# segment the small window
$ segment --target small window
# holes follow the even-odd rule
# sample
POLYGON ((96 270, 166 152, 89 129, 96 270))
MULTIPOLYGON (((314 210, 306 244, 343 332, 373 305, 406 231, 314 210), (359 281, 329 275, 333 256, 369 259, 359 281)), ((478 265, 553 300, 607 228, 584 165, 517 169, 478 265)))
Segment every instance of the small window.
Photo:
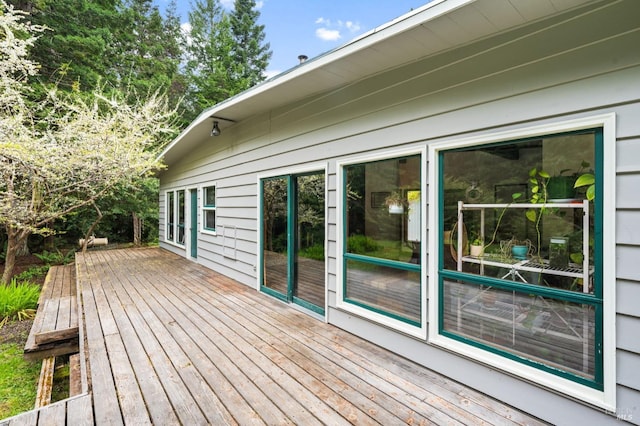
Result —
POLYGON ((202 209, 203 223, 203 229, 207 231, 216 232, 216 189, 215 185, 203 187, 203 205, 202 209))
POLYGON ((185 229, 186 211, 185 194, 185 190, 178 190, 177 193, 177 218, 178 216, 177 231, 178 239, 177 243, 181 245, 185 245, 185 229))

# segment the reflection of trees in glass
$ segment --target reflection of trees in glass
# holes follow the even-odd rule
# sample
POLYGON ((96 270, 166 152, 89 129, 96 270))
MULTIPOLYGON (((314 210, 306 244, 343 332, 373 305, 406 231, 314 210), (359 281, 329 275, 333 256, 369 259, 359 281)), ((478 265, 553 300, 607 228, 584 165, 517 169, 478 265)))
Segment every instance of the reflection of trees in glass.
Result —
POLYGON ((286 228, 287 206, 287 180, 284 178, 276 178, 263 181, 263 215, 264 243, 267 250, 271 251, 286 252, 286 228), (274 244, 274 236, 282 235, 283 231, 285 238, 283 243, 278 237, 279 244, 274 244))
POLYGON ((325 195, 324 174, 316 174, 311 175, 301 176, 297 178, 298 199, 297 212, 297 228, 298 248, 310 247, 316 244, 324 244, 324 223, 325 195))
MULTIPOLYGON (((381 258, 404 261, 411 258, 413 251, 411 245, 406 244, 409 222, 409 193, 418 200, 415 206, 416 199, 412 199, 414 212, 419 212, 421 160, 420 154, 406 157, 394 158, 345 166, 346 193, 346 222, 347 251, 352 254, 358 246, 358 253, 381 258), (387 194, 386 200, 390 194, 397 194, 405 208, 402 214, 391 213, 386 203, 379 203, 378 194, 387 194), (359 251, 365 246, 359 243, 369 240, 373 243, 366 246, 377 248, 359 251)), ((419 241, 420 225, 418 217, 412 217, 411 226, 415 225, 417 237, 412 234, 413 241, 419 241)))
MULTIPOLYGON (((315 244, 324 244, 325 196, 324 173, 309 175, 299 176, 295 178, 297 198, 296 217, 297 242, 299 248, 311 246, 315 244)), ((288 210, 287 187, 290 180, 286 177, 263 180, 263 220, 265 249, 285 254, 287 250, 287 220, 288 210)))
POLYGON ((347 199, 347 235, 361 235, 365 233, 364 227, 365 223, 365 164, 359 164, 346 167, 347 199))

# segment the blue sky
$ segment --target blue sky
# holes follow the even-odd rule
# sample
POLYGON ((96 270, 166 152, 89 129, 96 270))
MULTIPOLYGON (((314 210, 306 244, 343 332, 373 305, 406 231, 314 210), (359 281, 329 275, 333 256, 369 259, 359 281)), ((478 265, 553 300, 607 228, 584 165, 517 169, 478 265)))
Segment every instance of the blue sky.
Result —
MULTIPOLYGON (((266 40, 269 44, 273 53, 267 73, 269 77, 297 65, 299 54, 304 54, 311 58, 342 45, 362 34, 425 4, 429 0, 257 0, 257 6, 261 14, 259 23, 265 25, 266 40)), ((187 0, 178 0, 178 13, 182 16, 183 22, 187 24, 191 1, 187 0)), ((221 0, 221 4, 228 10, 233 9, 233 0, 221 0)), ((162 10, 169 0, 153 0, 162 10)))

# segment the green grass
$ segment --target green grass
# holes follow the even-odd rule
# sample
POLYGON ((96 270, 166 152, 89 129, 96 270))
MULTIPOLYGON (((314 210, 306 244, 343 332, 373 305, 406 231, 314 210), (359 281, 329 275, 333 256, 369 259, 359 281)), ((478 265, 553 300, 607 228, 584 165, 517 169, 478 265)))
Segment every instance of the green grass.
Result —
POLYGON ((25 411, 33 409, 37 390, 37 383, 40 372, 40 362, 31 362, 23 360, 23 348, 17 344, 0 344, 0 419, 10 417, 25 411))
POLYGON ((70 379, 70 372, 69 357, 58 357, 56 360, 56 366, 54 374, 52 393, 52 401, 60 401, 69 397, 70 379))
POLYGON ((14 279, 7 285, 0 285, 0 327, 9 320, 16 319, 21 320, 31 318, 35 315, 35 311, 40 293, 40 286, 27 281, 23 282, 19 282, 14 279))

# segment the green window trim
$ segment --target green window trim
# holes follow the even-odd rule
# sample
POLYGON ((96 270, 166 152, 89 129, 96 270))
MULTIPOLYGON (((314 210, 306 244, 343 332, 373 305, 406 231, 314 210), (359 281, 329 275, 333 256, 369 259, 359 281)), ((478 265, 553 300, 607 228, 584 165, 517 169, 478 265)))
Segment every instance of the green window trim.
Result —
POLYGON ((202 231, 216 233, 216 224, 217 216, 216 209, 217 199, 216 184, 211 184, 202 187, 201 193, 202 203, 201 213, 202 217, 201 221, 202 231), (213 222, 213 226, 211 226, 211 222, 213 222))
POLYGON ((167 191, 165 194, 165 217, 166 221, 165 226, 165 241, 172 242, 175 240, 175 213, 174 209, 175 199, 175 191, 167 191))
MULTIPOLYGON (((423 290, 424 284, 423 269, 424 265, 369 255, 348 252, 349 220, 348 214, 349 204, 348 195, 350 190, 347 176, 349 167, 366 166, 372 164, 381 164, 385 162, 397 161, 402 164, 408 161, 417 161, 417 175, 412 183, 403 187, 402 192, 409 199, 405 199, 405 215, 407 214, 406 207, 411 200, 410 193, 417 193, 419 198, 424 184, 422 180, 424 152, 420 150, 407 153, 399 153, 397 157, 392 156, 379 159, 364 159, 360 162, 341 165, 342 187, 342 236, 343 240, 341 258, 342 271, 341 298, 342 306, 346 308, 349 305, 416 328, 417 331, 425 326, 424 309, 426 302, 423 290), (362 299, 354 298, 349 296, 349 262, 358 262, 364 267, 378 268, 389 271, 404 271, 415 275, 417 279, 414 286, 416 292, 415 299, 418 305, 412 318, 406 313, 396 312, 385 307, 384 303, 395 303, 394 299, 388 299, 379 306, 362 299)), ((375 188, 376 192, 371 194, 371 199, 364 203, 366 209, 381 208, 380 204, 385 204, 385 195, 388 199, 393 195, 395 190, 381 191, 375 188)), ((420 226, 423 217, 418 210, 418 232, 422 237, 424 226, 420 226)), ((417 202, 420 209, 424 209, 425 199, 417 202)), ((418 250, 422 251, 422 241, 417 241, 418 250)), ((408 229, 402 229, 404 243, 404 235, 408 235, 408 229)), ((384 282, 385 275, 381 274, 380 276, 384 282)), ((421 254, 418 257, 421 262, 421 254)))

